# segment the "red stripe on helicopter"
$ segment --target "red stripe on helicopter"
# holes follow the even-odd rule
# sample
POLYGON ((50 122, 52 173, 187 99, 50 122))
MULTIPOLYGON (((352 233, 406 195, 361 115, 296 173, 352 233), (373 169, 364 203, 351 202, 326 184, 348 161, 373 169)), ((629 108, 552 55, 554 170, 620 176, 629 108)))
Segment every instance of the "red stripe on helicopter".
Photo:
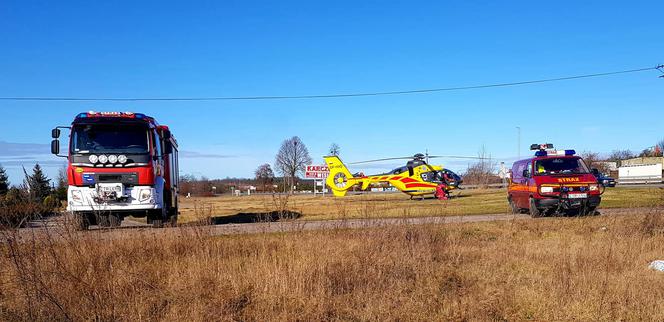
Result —
POLYGON ((414 184, 406 184, 405 188, 436 188, 436 186, 435 184, 431 185, 433 184, 416 183, 412 183, 414 184))
POLYGON ((400 176, 396 176, 394 177, 393 177, 389 180, 400 180, 403 178, 400 176))
POLYGON ((407 177, 404 178, 399 181, 402 181, 404 183, 409 183, 418 182, 417 180, 407 177))

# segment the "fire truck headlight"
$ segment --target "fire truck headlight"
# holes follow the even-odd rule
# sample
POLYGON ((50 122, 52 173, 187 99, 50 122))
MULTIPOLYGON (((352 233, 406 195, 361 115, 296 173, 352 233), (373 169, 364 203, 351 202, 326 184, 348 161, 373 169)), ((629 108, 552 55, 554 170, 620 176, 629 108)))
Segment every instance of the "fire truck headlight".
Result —
POLYGON ((105 155, 101 155, 98 157, 98 161, 103 164, 108 162, 108 157, 105 155))
POLYGON ((589 190, 592 191, 599 191, 599 185, 597 184, 592 184, 590 185, 589 186, 589 190))
POLYGON ((89 159, 89 161, 93 164, 97 163, 99 159, 97 155, 91 154, 88 159, 89 159))
POLYGON ((119 155, 117 159, 118 162, 122 164, 126 163, 128 160, 126 155, 119 155))
POLYGON ((111 163, 116 163, 118 160, 118 156, 116 155, 109 155, 108 158, 108 162, 111 163))
POLYGON ((152 193, 151 189, 143 189, 139 191, 139 202, 144 202, 148 200, 152 197, 152 193))
POLYGON ((553 187, 540 187, 540 192, 543 193, 553 193, 554 190, 553 187))
POLYGON ((82 194, 80 190, 72 190, 71 193, 71 197, 73 202, 80 203, 84 202, 83 201, 82 194))

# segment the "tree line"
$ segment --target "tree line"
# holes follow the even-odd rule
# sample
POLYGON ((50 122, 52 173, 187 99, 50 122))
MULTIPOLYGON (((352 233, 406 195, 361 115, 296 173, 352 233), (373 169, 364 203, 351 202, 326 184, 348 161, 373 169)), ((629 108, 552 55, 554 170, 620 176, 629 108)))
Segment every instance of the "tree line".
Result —
POLYGON ((24 180, 20 185, 12 186, 10 182, 5 169, 0 165, 0 227, 16 227, 24 225, 31 219, 41 216, 53 213, 67 197, 67 182, 66 173, 64 169, 60 171, 56 182, 52 183, 38 163, 33 168, 30 174, 23 168, 24 180))
MULTIPOLYGON (((312 180, 304 180, 300 177, 306 170, 306 166, 313 162, 306 145, 297 135, 284 140, 276 154, 273 164, 267 163, 262 163, 255 169, 253 178, 231 178, 211 180, 204 176, 197 178, 192 175, 185 175, 180 177, 180 191, 182 195, 210 196, 214 193, 223 193, 230 192, 231 188, 238 189, 242 186, 254 186, 259 192, 292 192, 296 190, 315 190, 312 180)), ((338 156, 342 150, 338 144, 332 143, 329 148, 328 154, 338 156)))

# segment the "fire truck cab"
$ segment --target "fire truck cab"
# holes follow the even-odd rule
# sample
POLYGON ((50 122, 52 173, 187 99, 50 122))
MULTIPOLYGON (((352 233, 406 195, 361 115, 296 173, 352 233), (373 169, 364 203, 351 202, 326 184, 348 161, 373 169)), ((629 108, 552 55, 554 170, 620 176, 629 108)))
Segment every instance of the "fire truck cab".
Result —
POLYGON ((539 217, 554 214, 587 215, 597 214, 596 209, 601 201, 601 190, 597 180, 581 157, 575 155, 575 150, 554 150, 552 144, 533 144, 530 149, 535 151, 535 157, 517 161, 513 164, 511 177, 508 189, 508 201, 513 212, 519 213, 528 211, 532 217, 539 217))
POLYGON ((86 112, 77 115, 70 127, 58 127, 52 130, 51 153, 68 158, 67 175, 68 179, 67 210, 77 215, 81 228, 85 229, 90 225, 109 227, 119 226, 125 216, 147 217, 147 223, 159 228, 166 223, 176 225, 178 212, 178 183, 179 179, 177 142, 168 127, 157 123, 155 119, 144 114, 127 112, 86 112), (62 128, 70 129, 69 143, 66 155, 60 155, 60 132, 62 128))

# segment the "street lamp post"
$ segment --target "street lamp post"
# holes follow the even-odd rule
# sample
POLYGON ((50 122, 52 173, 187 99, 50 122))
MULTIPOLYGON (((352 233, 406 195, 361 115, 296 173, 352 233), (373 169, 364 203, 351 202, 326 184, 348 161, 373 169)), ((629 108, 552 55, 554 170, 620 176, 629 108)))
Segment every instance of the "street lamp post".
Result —
POLYGON ((521 127, 517 126, 516 128, 518 133, 517 144, 517 154, 519 161, 520 159, 520 155, 521 137, 521 127))

